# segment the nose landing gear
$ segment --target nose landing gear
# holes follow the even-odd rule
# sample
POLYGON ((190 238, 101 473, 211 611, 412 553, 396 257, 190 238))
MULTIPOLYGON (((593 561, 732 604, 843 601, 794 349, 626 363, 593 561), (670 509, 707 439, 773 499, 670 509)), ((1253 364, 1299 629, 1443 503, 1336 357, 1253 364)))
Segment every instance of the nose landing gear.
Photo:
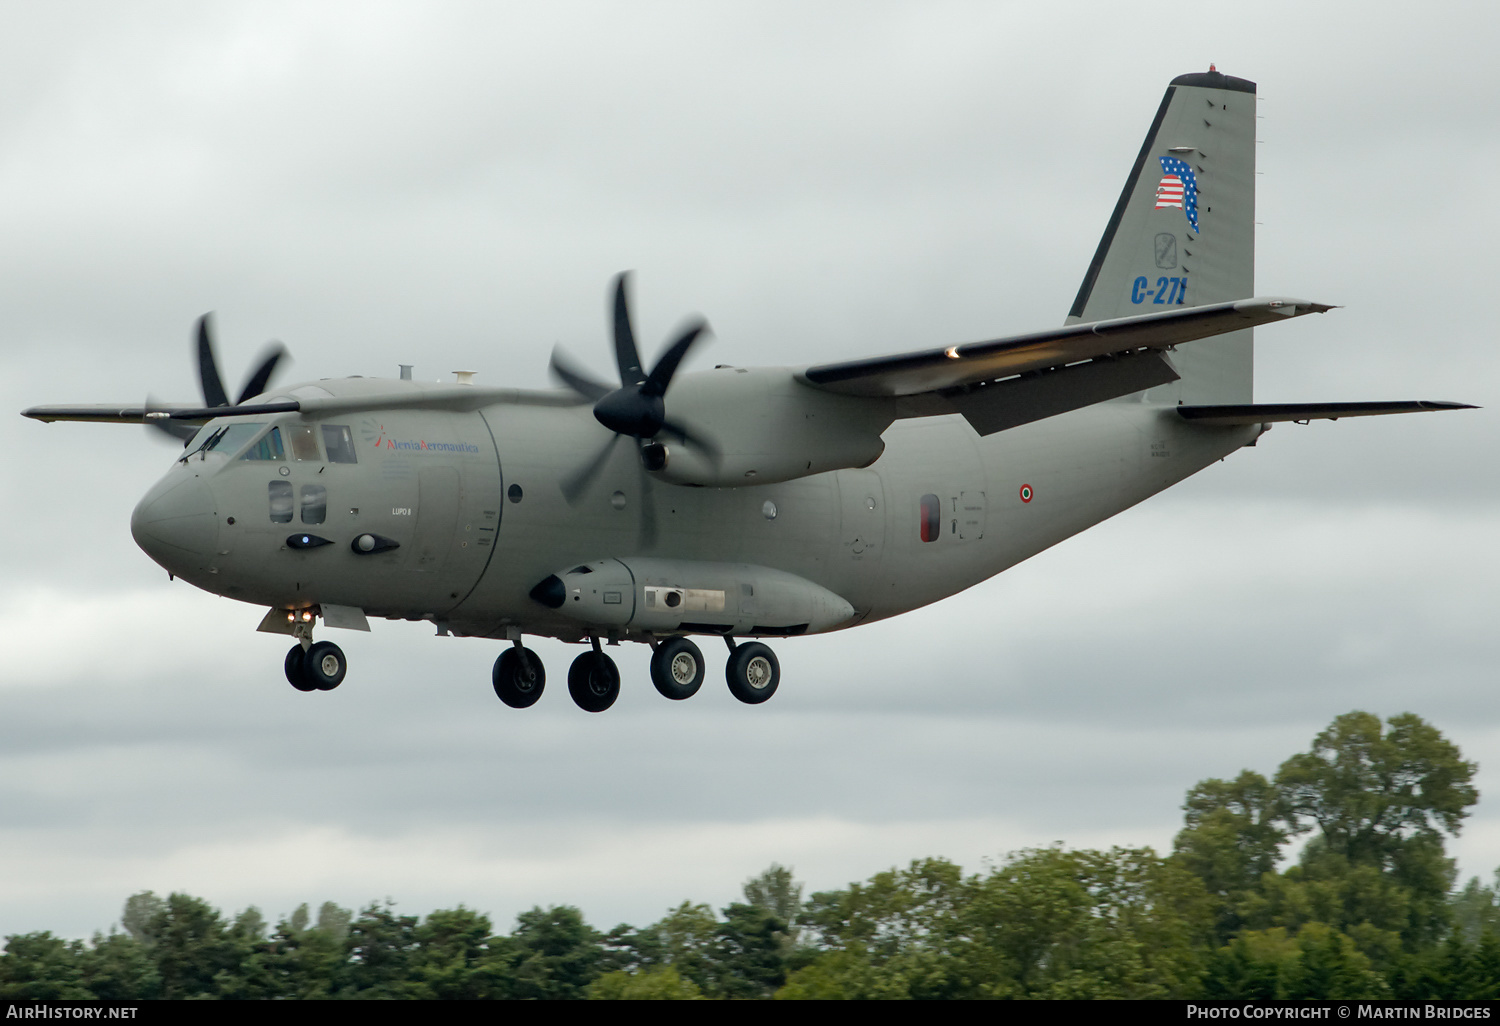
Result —
POLYGON ((308 692, 316 690, 329 691, 339 686, 343 681, 347 670, 347 662, 341 649, 331 642, 324 641, 312 644, 304 650, 302 644, 294 645, 285 658, 284 667, 288 681, 299 691, 308 692))

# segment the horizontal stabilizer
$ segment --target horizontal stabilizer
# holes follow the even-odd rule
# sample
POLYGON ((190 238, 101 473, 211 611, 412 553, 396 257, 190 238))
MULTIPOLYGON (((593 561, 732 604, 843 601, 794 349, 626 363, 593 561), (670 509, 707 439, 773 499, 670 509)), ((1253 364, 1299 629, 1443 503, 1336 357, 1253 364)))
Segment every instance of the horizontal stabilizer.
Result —
POLYGON ((1175 408, 1179 416, 1192 422, 1216 426, 1238 426, 1277 422, 1304 422, 1316 419, 1335 420, 1346 417, 1371 416, 1479 408, 1473 405, 1446 401, 1383 401, 1378 402, 1309 403, 1305 404, 1257 404, 1180 406, 1175 408))
POLYGON ((1265 297, 1071 325, 1033 333, 897 355, 810 367, 800 375, 807 384, 828 391, 861 396, 907 396, 980 383, 1143 349, 1165 349, 1183 343, 1334 308, 1328 305, 1290 298, 1265 297))

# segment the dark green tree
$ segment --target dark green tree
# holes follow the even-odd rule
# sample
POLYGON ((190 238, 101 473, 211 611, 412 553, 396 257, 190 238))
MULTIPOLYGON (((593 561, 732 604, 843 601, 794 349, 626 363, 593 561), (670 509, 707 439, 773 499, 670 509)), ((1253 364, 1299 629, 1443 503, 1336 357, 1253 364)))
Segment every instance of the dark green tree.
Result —
POLYGON ((148 948, 140 941, 128 934, 113 931, 107 936, 95 933, 89 947, 81 954, 80 965, 85 986, 97 999, 109 1001, 148 1000, 161 997, 161 982, 148 948))
POLYGON ((82 944, 77 941, 67 941, 53 936, 49 931, 7 936, 4 955, 0 957, 0 998, 23 1001, 54 1000, 87 1000, 94 996, 84 985, 81 967, 82 944))
POLYGON ((160 906, 145 924, 144 930, 162 987, 162 998, 219 996, 223 982, 238 972, 245 949, 232 934, 218 911, 201 899, 180 893, 172 893, 160 906))
POLYGON ((412 996, 410 968, 413 954, 417 946, 416 929, 419 921, 417 917, 397 915, 388 899, 384 904, 371 903, 352 921, 345 944, 349 959, 346 976, 352 995, 364 998, 404 998, 412 996))
POLYGON ((1226 943, 1244 925, 1243 906, 1266 874, 1274 871, 1289 835, 1281 824, 1280 790, 1259 774, 1246 769, 1234 780, 1205 779, 1189 791, 1184 804, 1185 826, 1174 842, 1174 860, 1201 879, 1215 902, 1215 930, 1218 944, 1226 943))
POLYGON ((576 999, 586 997, 586 990, 598 975, 604 952, 600 936, 584 920, 578 909, 570 906, 554 906, 544 910, 539 907, 518 916, 517 925, 510 938, 512 945, 509 956, 513 974, 513 997, 535 999, 576 999))
POLYGON ((1379 718, 1363 711, 1342 715, 1316 737, 1311 751, 1287 759, 1276 776, 1287 824, 1296 834, 1317 828, 1328 850, 1352 862, 1376 865, 1390 871, 1401 869, 1403 855, 1415 838, 1441 845, 1444 834, 1457 835, 1469 807, 1479 800, 1472 781, 1477 765, 1463 760, 1457 747, 1417 716, 1407 713, 1388 719, 1389 730, 1383 732, 1379 718))

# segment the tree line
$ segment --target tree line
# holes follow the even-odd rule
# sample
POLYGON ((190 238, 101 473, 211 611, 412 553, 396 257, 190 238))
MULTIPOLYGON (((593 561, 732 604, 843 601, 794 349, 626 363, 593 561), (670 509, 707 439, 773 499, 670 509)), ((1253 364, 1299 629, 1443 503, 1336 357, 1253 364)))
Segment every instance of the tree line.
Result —
POLYGON ((686 901, 649 926, 597 931, 574 906, 535 908, 518 916, 510 933, 496 933, 488 916, 462 906, 419 917, 399 914, 388 901, 353 911, 325 902, 314 918, 306 904, 271 926, 254 906, 230 917, 192 895, 140 893, 126 900, 119 926, 84 943, 40 932, 8 936, 0 964, 0 999, 292 998, 521 999, 718 998, 1422 998, 1500 998, 1500 877, 1456 887, 1456 866, 1444 849, 1477 799, 1473 763, 1421 718, 1353 712, 1339 717, 1269 779, 1248 769, 1232 780, 1206 779, 1186 793, 1184 826, 1167 856, 1144 847, 1073 851, 1060 846, 1019 851, 975 874, 941 858, 923 859, 837 890, 805 894, 789 869, 776 864, 743 885, 743 900, 718 910, 686 901), (1294 861, 1284 866, 1293 840, 1306 836, 1294 861))

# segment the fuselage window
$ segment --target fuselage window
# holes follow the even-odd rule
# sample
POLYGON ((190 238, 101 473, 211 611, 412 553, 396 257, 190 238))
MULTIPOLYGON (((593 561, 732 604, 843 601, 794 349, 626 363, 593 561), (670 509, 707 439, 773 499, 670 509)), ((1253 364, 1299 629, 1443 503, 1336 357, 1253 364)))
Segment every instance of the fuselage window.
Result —
POLYGON ((920 537, 922 542, 932 542, 938 540, 941 533, 941 525, 942 513, 940 499, 934 494, 924 494, 920 500, 920 537))
POLYGON ((286 458, 279 428, 272 428, 269 432, 247 450, 242 460, 270 461, 282 461, 286 458))
POLYGON ((322 524, 326 518, 327 500, 326 487, 319 485, 306 485, 301 487, 301 521, 306 524, 322 524))
POLYGON ((274 523, 290 523, 293 517, 293 489, 289 482, 279 480, 269 482, 269 508, 270 520, 274 523))
POLYGON ((319 455, 315 431, 311 425, 289 425, 288 430, 294 459, 301 461, 315 461, 319 460, 319 455))
POLYGON ((350 428, 346 425, 325 424, 321 428, 329 462, 355 464, 357 461, 350 428))

